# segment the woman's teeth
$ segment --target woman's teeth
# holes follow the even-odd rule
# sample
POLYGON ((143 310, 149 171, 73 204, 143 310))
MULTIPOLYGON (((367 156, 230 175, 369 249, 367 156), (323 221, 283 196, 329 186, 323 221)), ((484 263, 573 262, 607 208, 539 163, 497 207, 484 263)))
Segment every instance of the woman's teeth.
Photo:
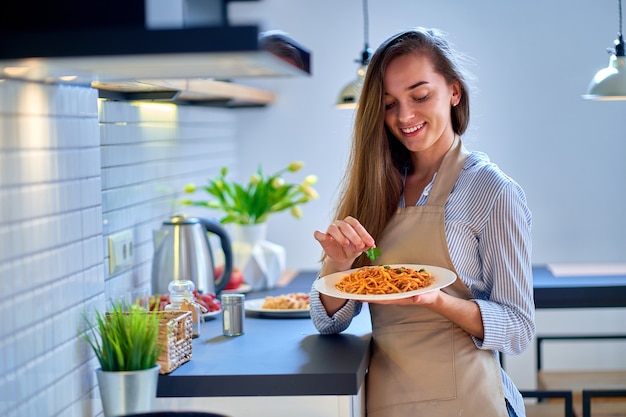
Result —
POLYGON ((420 129, 424 126, 424 123, 422 123, 422 124, 408 128, 404 129, 401 129, 402 132, 406 134, 414 133, 416 131, 420 129))

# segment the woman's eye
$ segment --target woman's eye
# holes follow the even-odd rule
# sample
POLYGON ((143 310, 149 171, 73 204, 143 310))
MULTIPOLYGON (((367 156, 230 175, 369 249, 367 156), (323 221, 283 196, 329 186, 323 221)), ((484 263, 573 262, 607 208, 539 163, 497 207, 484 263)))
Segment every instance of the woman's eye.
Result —
POLYGON ((389 109, 393 108, 393 107, 395 103, 393 102, 391 103, 385 103, 384 106, 385 110, 389 110, 389 109))
POLYGON ((428 99, 429 97, 429 96, 427 93, 426 95, 418 97, 415 97, 414 100, 418 102, 422 102, 428 99))

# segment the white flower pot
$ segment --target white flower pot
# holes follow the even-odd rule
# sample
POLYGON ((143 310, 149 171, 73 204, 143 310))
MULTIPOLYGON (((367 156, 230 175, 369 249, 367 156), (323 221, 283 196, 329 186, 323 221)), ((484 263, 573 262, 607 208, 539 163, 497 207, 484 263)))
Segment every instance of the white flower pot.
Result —
POLYGON ((234 224, 232 225, 233 233, 233 242, 236 242, 238 244, 243 244, 247 245, 251 248, 253 248, 260 242, 265 240, 267 235, 267 223, 261 223, 259 224, 244 224, 246 225, 234 224))
POLYGON ((275 286, 285 269, 285 248, 279 245, 266 241, 267 227, 267 223, 260 224, 241 225, 235 224, 232 225, 232 243, 234 264, 242 273, 244 278, 244 282, 250 285, 251 289, 255 291, 272 288, 275 286))
POLYGON ((153 410, 153 406, 156 395, 160 364, 154 367, 146 370, 133 371, 105 372, 100 368, 96 369, 96 373, 105 417, 112 417, 123 416, 148 412, 153 410))

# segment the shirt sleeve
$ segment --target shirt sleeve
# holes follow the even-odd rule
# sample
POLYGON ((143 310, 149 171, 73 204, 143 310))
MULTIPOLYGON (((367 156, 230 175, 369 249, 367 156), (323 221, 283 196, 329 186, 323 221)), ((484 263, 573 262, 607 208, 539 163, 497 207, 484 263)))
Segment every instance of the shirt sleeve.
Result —
POLYGON ((531 253, 531 216, 524 193, 520 186, 513 181, 509 181, 495 201, 484 229, 480 237, 479 250, 482 260, 482 275, 491 281, 491 290, 486 298, 473 300, 480 308, 484 329, 484 339, 473 338, 478 348, 498 350, 506 354, 520 354, 527 348, 534 338, 535 330, 531 253))
POLYGON ((331 317, 327 313, 320 299, 320 292, 312 287, 310 294, 310 312, 312 321, 317 330, 322 334, 335 334, 340 333, 346 329, 350 324, 353 318, 361 312, 362 307, 362 303, 354 300, 348 300, 344 306, 331 317))

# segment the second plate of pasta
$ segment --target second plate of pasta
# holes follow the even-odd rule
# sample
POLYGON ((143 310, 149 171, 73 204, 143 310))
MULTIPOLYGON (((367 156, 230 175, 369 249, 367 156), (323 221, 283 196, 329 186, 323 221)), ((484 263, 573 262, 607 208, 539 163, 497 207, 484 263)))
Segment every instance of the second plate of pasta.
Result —
POLYGON ((363 301, 380 300, 391 300, 410 297, 442 288, 452 284, 456 279, 456 273, 447 269, 434 266, 410 264, 390 264, 392 265, 367 266, 331 274, 316 280, 313 286, 321 293, 338 298, 363 301))

